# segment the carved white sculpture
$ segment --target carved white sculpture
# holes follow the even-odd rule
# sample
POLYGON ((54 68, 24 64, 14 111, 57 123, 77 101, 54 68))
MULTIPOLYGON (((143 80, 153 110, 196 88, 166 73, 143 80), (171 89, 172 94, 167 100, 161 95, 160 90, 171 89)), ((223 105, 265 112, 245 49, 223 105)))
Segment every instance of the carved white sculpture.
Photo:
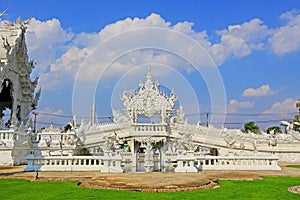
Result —
POLYGON ((152 117, 156 114, 160 115, 161 121, 163 123, 165 123, 167 118, 170 116, 174 108, 174 104, 176 103, 177 99, 175 95, 174 90, 172 90, 170 96, 165 95, 159 89, 159 82, 153 83, 152 76, 149 68, 146 78, 145 83, 140 82, 138 91, 137 89, 131 97, 128 96, 126 89, 121 97, 121 101, 123 102, 124 107, 129 114, 133 122, 137 123, 138 119, 138 115, 144 115, 148 118, 152 117))
POLYGON ((150 139, 152 138, 148 138, 143 142, 146 143, 145 158, 144 163, 145 161, 144 166, 146 170, 146 172, 152 172, 153 170, 154 163, 153 162, 153 157, 152 142, 154 142, 150 139))

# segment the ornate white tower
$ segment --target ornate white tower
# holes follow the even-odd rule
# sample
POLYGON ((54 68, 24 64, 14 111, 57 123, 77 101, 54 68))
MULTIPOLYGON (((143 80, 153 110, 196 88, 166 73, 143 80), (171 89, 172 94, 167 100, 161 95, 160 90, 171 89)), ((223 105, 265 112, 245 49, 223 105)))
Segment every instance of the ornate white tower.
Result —
POLYGON ((37 78, 31 82, 30 76, 34 66, 34 60, 28 61, 27 49, 25 41, 25 36, 26 26, 30 21, 26 21, 22 22, 20 16, 14 24, 8 21, 4 21, 4 27, 0 27, 0 34, 2 42, 0 46, 0 111, 1 119, 3 110, 7 109, 11 109, 11 117, 16 116, 17 124, 26 123, 29 113, 37 107, 38 101, 40 96, 41 90, 34 92, 39 79, 37 78))

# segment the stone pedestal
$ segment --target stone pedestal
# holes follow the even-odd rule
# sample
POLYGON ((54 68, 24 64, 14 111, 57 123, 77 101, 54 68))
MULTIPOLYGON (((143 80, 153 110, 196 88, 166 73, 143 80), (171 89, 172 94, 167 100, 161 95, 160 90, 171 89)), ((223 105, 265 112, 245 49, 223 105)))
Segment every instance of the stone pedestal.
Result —
POLYGON ((39 169, 40 169, 42 165, 39 163, 39 159, 40 161, 41 157, 36 157, 33 152, 32 150, 29 155, 26 158, 28 164, 27 165, 25 169, 24 170, 25 172, 34 171, 39 171, 39 169))
POLYGON ((101 169, 101 172, 123 172, 123 169, 121 167, 122 155, 121 157, 119 149, 113 157, 111 154, 113 152, 106 151, 105 150, 104 155, 102 159, 103 161, 103 165, 101 169))
POLYGON ((192 151, 187 151, 185 154, 181 154, 176 158, 178 166, 176 167, 174 171, 177 172, 198 172, 197 168, 194 165, 195 158, 194 156, 194 152, 192 151))

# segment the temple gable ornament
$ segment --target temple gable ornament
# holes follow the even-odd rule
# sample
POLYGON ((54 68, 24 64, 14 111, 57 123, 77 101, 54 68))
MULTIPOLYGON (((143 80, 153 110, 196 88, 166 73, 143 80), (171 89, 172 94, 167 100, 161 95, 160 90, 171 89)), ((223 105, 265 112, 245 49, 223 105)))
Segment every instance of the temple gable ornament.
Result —
POLYGON ((127 91, 125 90, 122 95, 121 100, 125 109, 129 114, 130 117, 135 124, 138 120, 138 115, 143 115, 148 118, 152 118, 155 115, 159 115, 162 123, 166 123, 167 118, 171 116, 173 109, 174 111, 174 106, 177 100, 174 90, 172 90, 169 96, 163 93, 159 88, 159 82, 154 83, 152 77, 150 69, 148 69, 146 79, 144 83, 140 82, 139 84, 139 88, 135 91, 133 95, 129 96, 127 91))

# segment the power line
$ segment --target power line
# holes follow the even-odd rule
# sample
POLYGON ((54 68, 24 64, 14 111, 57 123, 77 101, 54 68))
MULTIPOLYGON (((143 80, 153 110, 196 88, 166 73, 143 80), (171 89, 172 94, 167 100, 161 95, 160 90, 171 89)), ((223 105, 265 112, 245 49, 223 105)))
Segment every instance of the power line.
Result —
MULTIPOLYGON (((36 114, 40 114, 43 115, 56 117, 67 118, 73 118, 73 116, 69 115, 51 114, 53 113, 36 112, 38 113, 36 114)), ((99 119, 109 119, 114 117, 111 116, 100 116, 95 118, 99 119)), ((90 119, 90 117, 76 116, 77 118, 90 119)))
POLYGON ((72 118, 72 116, 63 115, 48 113, 40 112, 36 112, 36 114, 41 115, 52 116, 57 117, 68 118, 72 118))
POLYGON ((66 124, 59 123, 53 122, 47 122, 39 121, 35 121, 39 124, 51 125, 52 124, 56 126, 65 126, 66 124))
MULTIPOLYGON (((202 116, 206 118, 206 120, 205 124, 203 122, 202 125, 208 125, 208 124, 215 125, 223 125, 221 124, 228 125, 241 125, 247 122, 244 121, 236 122, 229 122, 219 123, 209 122, 209 116, 214 115, 232 116, 243 117, 248 117, 269 116, 281 116, 281 117, 285 115, 296 115, 299 113, 297 112, 288 112, 268 113, 218 113, 206 112, 203 112, 199 113, 193 113, 184 115, 187 117, 192 116, 202 116)), ((70 115, 65 115, 49 113, 41 112, 36 112, 32 114, 38 115, 53 116, 51 117, 67 118, 71 119, 74 117, 70 115)), ((279 122, 284 120, 288 121, 292 121, 294 119, 276 119, 272 118, 274 119, 258 120, 250 120, 252 121, 263 124, 264 123, 270 123, 279 122)), ((52 123, 40 121, 36 121, 36 123, 49 125, 52 124, 59 126, 64 126, 65 124, 60 123, 56 123, 50 122, 52 123)), ((112 120, 114 116, 100 116, 96 118, 99 119, 107 119, 112 120)), ((84 119, 88 119, 91 117, 85 117, 79 116, 81 117, 75 116, 78 118, 84 119)))
MULTIPOLYGON (((203 112, 199 113, 194 113, 184 115, 186 116, 195 116, 204 115, 206 116, 207 114, 212 115, 223 115, 228 116, 226 115, 235 116, 273 116, 290 115, 296 115, 299 113, 297 112, 287 112, 269 113, 220 113, 206 112, 203 112)), ((71 115, 64 115, 48 113, 40 112, 35 112, 38 114, 49 116, 59 117, 66 118, 73 118, 73 116, 71 115)), ((112 116, 100 116, 96 118, 99 119, 108 119, 114 117, 112 116)), ((85 118, 89 119, 91 117, 83 116, 75 116, 78 118, 85 118)))
MULTIPOLYGON (((285 120, 286 121, 291 121, 294 119, 273 119, 269 120, 253 120, 253 122, 258 123, 271 123, 283 121, 285 120)), ((247 122, 232 122, 216 123, 212 123, 214 122, 208 124, 215 125, 223 125, 221 124, 228 125, 240 125, 245 123, 247 122)))
POLYGON ((186 116, 195 116, 208 115, 206 114, 213 115, 223 115, 228 116, 226 115, 235 116, 273 116, 290 115, 296 115, 299 113, 297 112, 286 112, 270 113, 218 113, 206 112, 202 112, 200 113, 196 113, 186 114, 186 116))

